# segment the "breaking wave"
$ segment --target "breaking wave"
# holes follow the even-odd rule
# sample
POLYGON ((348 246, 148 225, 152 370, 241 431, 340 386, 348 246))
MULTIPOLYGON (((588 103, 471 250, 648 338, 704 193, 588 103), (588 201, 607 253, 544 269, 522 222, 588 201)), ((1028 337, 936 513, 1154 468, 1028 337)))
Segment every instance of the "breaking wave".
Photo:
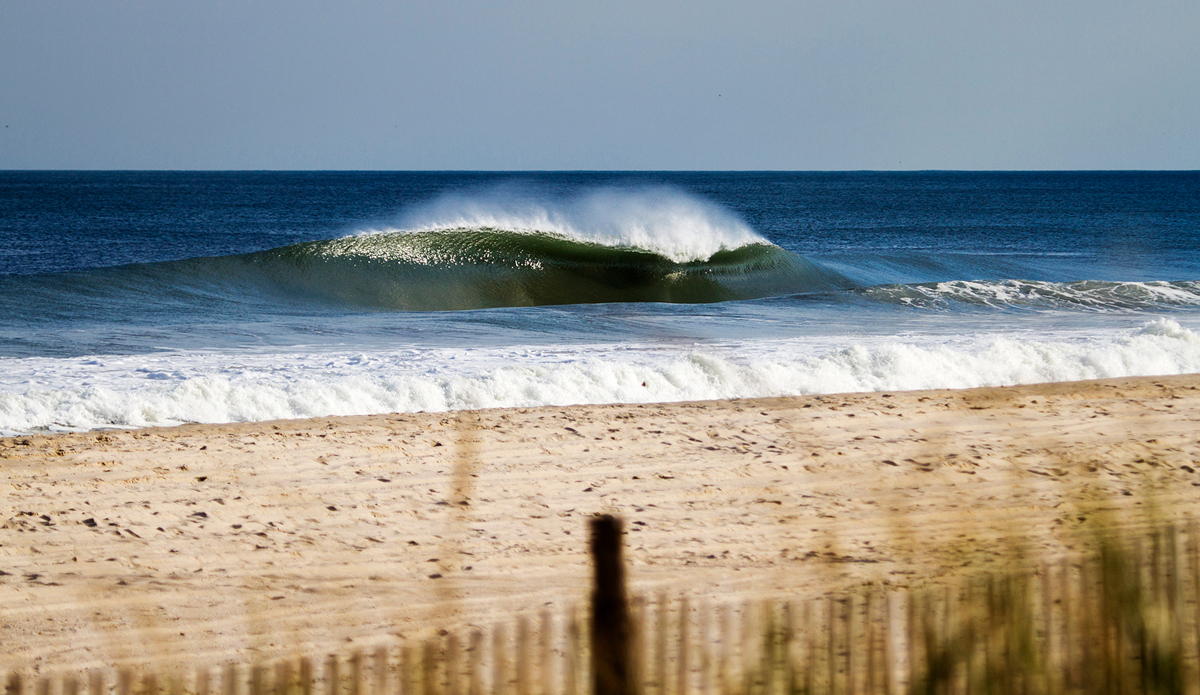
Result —
POLYGON ((1159 310, 1186 307, 1200 307, 1200 281, 1184 281, 1111 282, 1091 280, 1062 283, 1038 281, 1007 280, 1003 281, 954 281, 900 285, 883 285, 856 290, 860 296, 879 302, 934 309, 968 306, 995 308, 1064 309, 1083 311, 1159 310))
POLYGON ((638 403, 866 391, 962 388, 1115 377, 1200 372, 1200 335, 1170 319, 1160 319, 1133 330, 1081 337, 959 336, 948 339, 861 339, 846 347, 832 348, 801 340, 755 341, 687 349, 631 349, 627 346, 413 350, 367 353, 240 355, 190 353, 62 359, 38 358, 4 360, 6 379, 24 384, 13 391, 0 392, 0 433, 241 421, 340 415, 590 403, 638 403))
POLYGON ((835 274, 764 240, 713 250, 708 255, 672 254, 635 245, 615 245, 544 230, 523 230, 488 227, 454 227, 429 230, 377 232, 328 241, 311 242, 234 257, 188 262, 210 266, 211 273, 234 273, 296 296, 305 296, 352 305, 403 310, 449 310, 565 304, 625 302, 700 303, 752 298, 844 287, 849 284, 835 274))
POLYGON ((509 191, 445 197, 407 213, 394 225, 364 230, 342 238, 303 242, 256 252, 121 266, 61 275, 8 279, 13 296, 24 294, 21 283, 64 296, 124 293, 150 297, 236 297, 248 294, 282 300, 408 311, 453 310, 569 304, 629 302, 706 303, 853 287, 843 276, 769 242, 724 208, 670 189, 610 190, 602 188, 569 198, 527 197, 509 191))

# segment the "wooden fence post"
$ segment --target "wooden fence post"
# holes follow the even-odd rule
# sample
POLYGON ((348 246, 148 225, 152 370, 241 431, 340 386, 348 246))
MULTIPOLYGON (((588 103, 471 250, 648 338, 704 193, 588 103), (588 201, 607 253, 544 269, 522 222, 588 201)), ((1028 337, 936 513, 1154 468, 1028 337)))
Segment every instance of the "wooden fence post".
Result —
POLYGON ((374 695, 390 695, 388 688, 389 680, 389 651, 387 647, 380 645, 375 650, 373 659, 374 669, 374 695))
POLYGON ((883 632, 882 657, 883 671, 882 675, 884 695, 895 695, 898 690, 896 685, 897 679, 897 671, 895 661, 898 654, 895 648, 894 634, 895 630, 894 623, 895 592, 885 588, 883 598, 883 607, 884 615, 882 628, 883 632))
POLYGON ((543 695, 558 695, 554 692, 553 677, 554 670, 553 661, 553 619, 549 610, 543 610, 541 613, 539 631, 539 678, 540 684, 537 692, 543 695))
POLYGON ((238 670, 236 664, 230 663, 225 666, 223 676, 223 695, 238 695, 238 670))
POLYGON ((396 695, 415 695, 416 689, 413 683, 413 676, 414 670, 412 650, 407 644, 403 644, 400 649, 399 666, 397 677, 397 682, 396 695))
POLYGON ((838 602, 832 595, 825 599, 826 607, 826 648, 827 692, 831 694, 838 693, 838 674, 839 668, 837 628, 839 622, 839 615, 837 610, 838 602))
POLYGON ((461 695, 459 675, 460 667, 461 648, 459 639, 455 633, 450 633, 446 638, 445 653, 443 659, 445 666, 445 687, 443 692, 447 695, 461 695))
POLYGON ((756 627, 754 617, 756 604, 752 600, 746 599, 742 604, 739 645, 740 651, 737 661, 740 665, 741 692, 745 695, 754 695, 754 686, 756 674, 755 662, 756 652, 754 648, 756 627))
POLYGON ((327 695, 341 695, 339 660, 336 654, 328 654, 326 660, 325 676, 326 680, 326 691, 327 695))
POLYGON ((782 636, 781 641, 781 658, 782 678, 781 691, 784 695, 790 695, 797 690, 794 653, 795 649, 796 629, 796 619, 791 601, 784 601, 781 607, 782 614, 781 623, 782 636))
POLYGON ((507 642, 503 624, 498 624, 493 628, 492 651, 493 672, 492 685, 492 695, 505 695, 507 691, 508 678, 507 659, 507 642))
POLYGON ((877 626, 874 618, 877 611, 876 591, 873 586, 867 590, 863 598, 864 627, 863 638, 865 646, 865 680, 862 690, 870 695, 876 695, 878 687, 878 664, 876 656, 877 626))
POLYGON ((484 637, 482 631, 476 629, 471 632, 470 643, 470 653, 468 671, 468 695, 483 695, 483 663, 484 637))
POLYGON ((299 665, 299 691, 300 695, 312 695, 313 679, 313 665, 310 657, 306 656, 301 658, 299 665))
POLYGON ((698 606, 697 615, 698 648, 697 655, 699 676, 698 691, 699 695, 712 695, 711 686, 712 642, 710 627, 712 606, 708 601, 704 601, 698 606))
POLYGON ((591 520, 591 551, 594 567, 594 582, 592 600, 591 642, 592 648, 593 695, 637 695, 638 685, 633 677, 636 671, 631 662, 630 644, 631 628, 622 554, 622 523, 612 515, 604 515, 591 520))
POLYGON ((690 606, 687 596, 682 596, 678 604, 678 636, 677 640, 678 648, 675 695, 690 695, 689 689, 691 672, 690 655, 690 642, 689 638, 690 628, 690 606))
POLYGON ((717 690, 718 695, 728 695, 734 691, 732 664, 735 655, 733 617, 732 607, 728 604, 722 604, 720 612, 720 650, 718 656, 718 667, 717 690))
POLYGON ((573 605, 569 612, 567 632, 566 655, 564 666, 564 695, 578 695, 579 672, 580 668, 581 636, 578 615, 576 609, 573 605))
POLYGON ((439 695, 440 687, 438 675, 437 652, 436 638, 430 637, 423 644, 421 673, 422 679, 421 695, 439 695))
POLYGON ((349 689, 350 695, 363 695, 363 656, 361 650, 355 650, 351 655, 349 662, 350 668, 350 676, 349 689))
POLYGON ((278 695, 293 695, 293 670, 291 661, 285 658, 277 662, 275 669, 275 683, 274 692, 278 695))
POLYGON ((631 631, 630 635, 631 669, 630 677, 637 692, 644 693, 649 679, 648 672, 649 665, 652 661, 649 643, 648 625, 649 617, 646 598, 642 596, 633 596, 630 600, 630 607, 631 631))
POLYGON ((669 630, 668 625, 669 599, 666 591, 660 591, 657 602, 657 608, 655 616, 654 680, 657 695, 668 695, 668 648, 669 630))
POLYGON ((527 617, 523 615, 518 617, 517 626, 517 637, 515 666, 516 674, 515 680, 516 684, 516 695, 532 695, 530 684, 530 662, 531 658, 530 645, 529 623, 527 617))

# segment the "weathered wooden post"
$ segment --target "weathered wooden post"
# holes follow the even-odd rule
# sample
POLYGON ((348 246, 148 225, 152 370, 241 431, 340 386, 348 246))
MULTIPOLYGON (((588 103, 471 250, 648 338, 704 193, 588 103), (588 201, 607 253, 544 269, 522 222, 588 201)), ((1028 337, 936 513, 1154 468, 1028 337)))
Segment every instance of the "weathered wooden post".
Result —
POLYGON ((591 628, 592 646, 593 695, 638 695, 638 685, 634 676, 637 672, 632 662, 631 647, 633 634, 624 575, 622 544, 622 525, 620 520, 610 515, 595 517, 591 522, 591 550, 594 566, 594 579, 591 628))

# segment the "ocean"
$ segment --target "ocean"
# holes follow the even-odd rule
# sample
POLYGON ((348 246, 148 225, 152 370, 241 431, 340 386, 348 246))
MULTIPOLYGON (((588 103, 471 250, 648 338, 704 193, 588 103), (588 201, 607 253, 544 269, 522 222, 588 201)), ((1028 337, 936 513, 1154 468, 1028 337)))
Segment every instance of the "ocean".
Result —
POLYGON ((629 173, 333 172, 7 172, 0 178, 0 435, 338 415, 593 403, 632 403, 849 392, 992 386, 1111 377, 1200 372, 1200 172, 629 173))

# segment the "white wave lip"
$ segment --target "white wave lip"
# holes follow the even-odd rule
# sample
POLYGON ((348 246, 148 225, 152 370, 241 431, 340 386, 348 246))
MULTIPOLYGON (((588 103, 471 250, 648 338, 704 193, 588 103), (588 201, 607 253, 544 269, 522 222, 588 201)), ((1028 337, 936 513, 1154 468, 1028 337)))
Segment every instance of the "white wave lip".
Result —
POLYGON ((670 188, 595 189, 569 197, 541 195, 506 186, 483 192, 448 195, 410 211, 401 218, 398 228, 367 229, 366 234, 385 234, 447 230, 496 229, 515 232, 555 234, 569 239, 621 248, 634 248, 653 252, 679 263, 708 260, 719 251, 736 249, 751 244, 773 245, 730 211, 718 205, 670 188))
POLYGON ((55 360, 46 357, 7 361, 0 399, 0 432, 9 435, 39 431, 250 421, 341 415, 596 403, 639 403, 827 393, 977 387, 1129 376, 1200 373, 1200 334, 1162 318, 1139 329, 1110 336, 1029 340, 996 335, 946 339, 880 340, 841 347, 789 339, 682 349, 619 346, 547 349, 471 350, 414 350, 367 354, 229 356, 197 354, 55 360))

